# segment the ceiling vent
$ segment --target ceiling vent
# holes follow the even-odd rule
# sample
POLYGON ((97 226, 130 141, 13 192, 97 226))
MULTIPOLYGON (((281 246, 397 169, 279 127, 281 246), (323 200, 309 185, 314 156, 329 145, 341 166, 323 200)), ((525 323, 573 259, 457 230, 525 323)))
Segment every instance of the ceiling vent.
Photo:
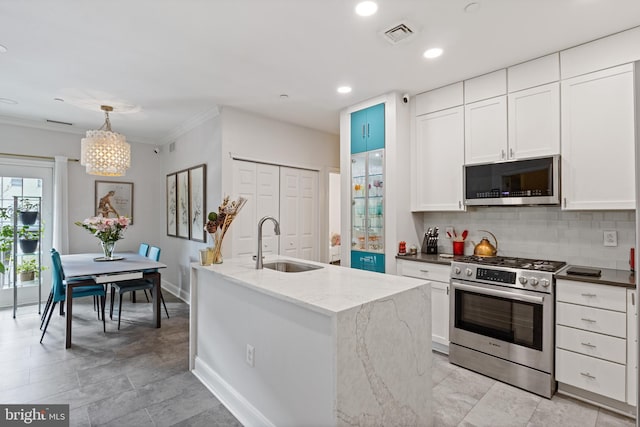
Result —
POLYGON ((68 122, 58 121, 54 120, 46 119, 46 123, 50 124, 61 125, 69 126, 73 126, 73 124, 68 122))
POLYGON ((416 34, 406 23, 399 23, 386 30, 382 33, 387 41, 394 45, 407 40, 416 34))

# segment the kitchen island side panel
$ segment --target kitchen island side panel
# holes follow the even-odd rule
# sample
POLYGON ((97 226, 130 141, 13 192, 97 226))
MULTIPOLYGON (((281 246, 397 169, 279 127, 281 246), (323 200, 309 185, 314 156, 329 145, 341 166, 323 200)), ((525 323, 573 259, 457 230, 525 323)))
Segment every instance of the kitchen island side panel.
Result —
POLYGON ((197 274, 197 297, 196 306, 197 338, 194 373, 215 393, 244 425, 262 425, 270 423, 277 426, 318 425, 335 425, 335 374, 334 363, 335 345, 332 336, 332 318, 238 285, 219 275, 200 270, 197 274), (254 367, 250 366, 246 361, 247 344, 254 347, 254 367), (217 378, 217 384, 207 384, 207 378, 217 378), (231 396, 231 401, 224 402, 222 396, 231 396))
POLYGON ((413 289, 356 307, 338 314, 337 329, 337 414, 339 426, 376 425, 432 426, 431 329, 431 298, 429 285, 413 289))

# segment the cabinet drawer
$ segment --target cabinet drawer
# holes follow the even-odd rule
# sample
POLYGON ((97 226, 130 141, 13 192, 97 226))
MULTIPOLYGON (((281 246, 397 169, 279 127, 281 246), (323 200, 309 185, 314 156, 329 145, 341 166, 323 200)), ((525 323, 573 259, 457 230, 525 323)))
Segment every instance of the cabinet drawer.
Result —
POLYGON ((567 326, 613 336, 626 339, 626 314, 618 312, 558 302, 556 306, 556 323, 559 325, 567 326))
POLYGON ((403 276, 425 279, 448 283, 450 278, 450 266, 437 264, 427 263, 416 261, 410 261, 398 260, 398 273, 403 276))
POLYGON ((558 279, 556 289, 557 289, 556 300, 559 301, 623 312, 626 312, 626 288, 620 287, 594 284, 582 282, 558 279))
POLYGON ((558 325, 556 329, 556 345, 558 348, 568 350, 586 355, 595 357, 622 364, 626 364, 626 340, 621 338, 585 331, 558 325))
POLYGON ((626 386, 625 377, 625 366, 560 349, 556 350, 556 379, 561 382, 608 397, 621 401, 625 401, 625 390, 626 386))

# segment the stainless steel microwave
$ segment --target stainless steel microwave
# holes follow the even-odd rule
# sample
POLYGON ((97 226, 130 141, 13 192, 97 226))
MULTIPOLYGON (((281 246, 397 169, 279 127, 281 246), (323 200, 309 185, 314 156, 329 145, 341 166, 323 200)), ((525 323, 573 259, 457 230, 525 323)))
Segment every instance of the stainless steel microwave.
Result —
POLYGON ((483 206, 500 205, 560 205, 559 164, 559 156, 554 156, 489 164, 469 165, 464 167, 465 197, 465 204, 470 206, 477 205, 483 206))

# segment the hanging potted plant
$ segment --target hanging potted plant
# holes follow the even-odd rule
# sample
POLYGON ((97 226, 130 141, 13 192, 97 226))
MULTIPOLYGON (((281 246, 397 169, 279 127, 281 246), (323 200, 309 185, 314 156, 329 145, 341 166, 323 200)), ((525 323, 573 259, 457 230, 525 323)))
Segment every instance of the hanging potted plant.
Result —
POLYGON ((18 229, 18 242, 22 253, 34 253, 37 249, 40 236, 37 230, 31 231, 29 230, 29 226, 24 225, 18 229))
POLYGON ((17 271, 19 275, 19 279, 21 282, 30 281, 34 280, 39 272, 39 271, 44 270, 45 267, 38 268, 37 264, 36 259, 30 259, 24 260, 17 266, 17 271))
POLYGON ((33 225, 37 221, 39 204, 37 202, 33 202, 27 198, 24 198, 19 201, 17 209, 18 218, 20 222, 24 225, 33 225))

